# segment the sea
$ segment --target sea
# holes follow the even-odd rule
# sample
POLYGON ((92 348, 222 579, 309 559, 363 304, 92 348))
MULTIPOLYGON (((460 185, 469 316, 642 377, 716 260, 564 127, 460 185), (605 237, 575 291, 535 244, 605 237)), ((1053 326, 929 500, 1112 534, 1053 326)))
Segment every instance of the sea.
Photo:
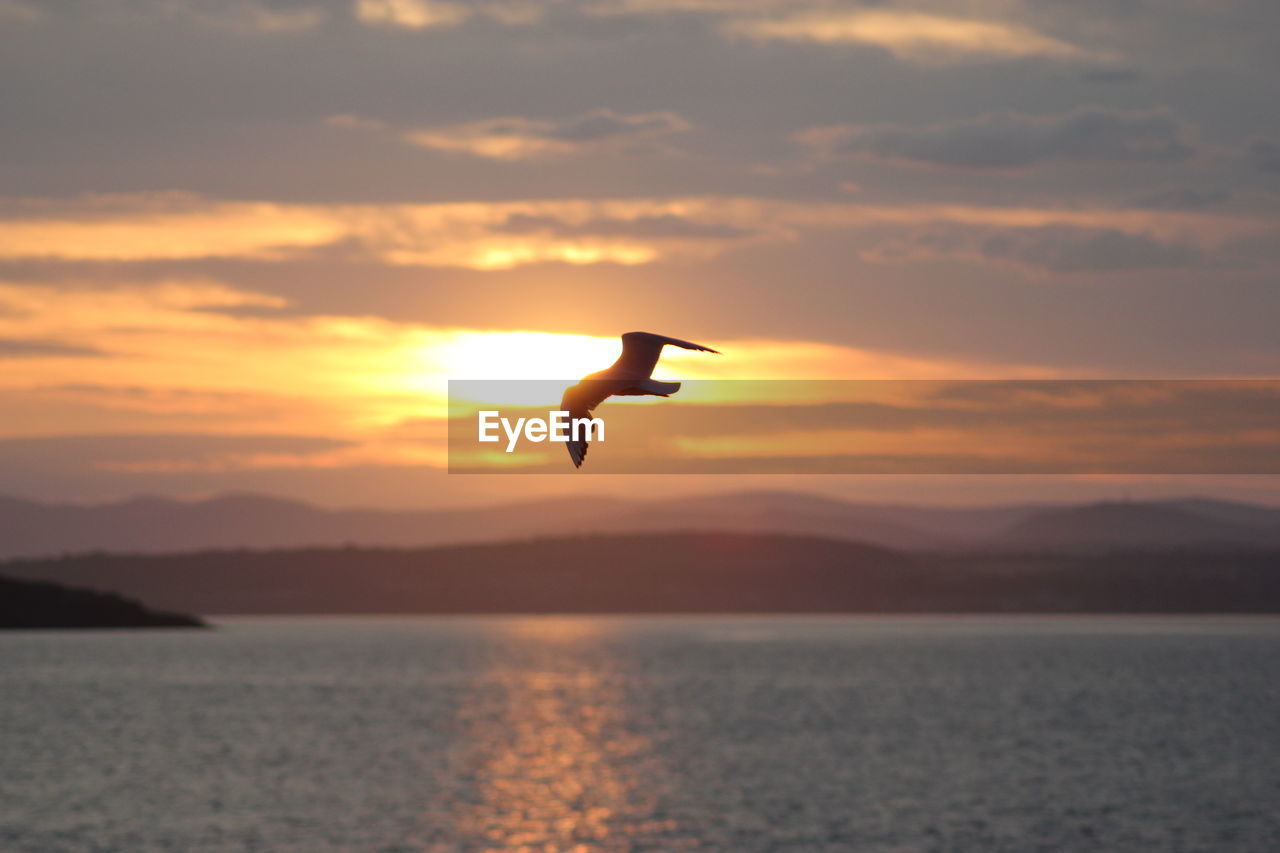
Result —
POLYGON ((9 853, 197 851, 527 851, 541 853, 604 851, 1280 851, 1280 620, 1267 618, 1053 617, 671 617, 514 617, 223 618, 214 630, 6 632, 0 635, 0 849, 9 853))

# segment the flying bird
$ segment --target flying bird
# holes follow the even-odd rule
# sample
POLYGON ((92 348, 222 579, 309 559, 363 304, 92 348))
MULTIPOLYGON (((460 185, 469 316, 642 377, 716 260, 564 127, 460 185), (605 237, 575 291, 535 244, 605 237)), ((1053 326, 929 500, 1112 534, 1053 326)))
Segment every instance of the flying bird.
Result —
MULTIPOLYGON (((720 354, 717 350, 691 342, 646 332, 630 332, 622 335, 622 354, 611 367, 584 377, 579 383, 567 389, 562 397, 561 410, 568 411, 571 419, 584 418, 609 396, 671 396, 682 386, 677 382, 661 382, 650 377, 666 344, 686 349, 720 354)), ((565 443, 575 467, 581 467, 587 451, 588 441, 575 438, 565 443)))

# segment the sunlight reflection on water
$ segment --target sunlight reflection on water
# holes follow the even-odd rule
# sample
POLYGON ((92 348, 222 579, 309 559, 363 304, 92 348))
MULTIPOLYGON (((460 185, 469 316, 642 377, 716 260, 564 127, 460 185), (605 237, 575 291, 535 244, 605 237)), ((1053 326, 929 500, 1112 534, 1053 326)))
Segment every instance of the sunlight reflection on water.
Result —
POLYGON ((662 770, 652 743, 629 726, 616 671, 617 660, 593 654, 588 665, 583 653, 596 648, 609 627, 604 622, 575 619, 517 620, 503 627, 521 651, 515 659, 508 654, 477 680, 478 691, 462 704, 470 722, 465 731, 477 750, 479 802, 458 816, 458 836, 483 844, 485 850, 557 853, 634 849, 633 839, 671 836, 676 828, 675 820, 655 820, 657 791, 663 786, 662 770))

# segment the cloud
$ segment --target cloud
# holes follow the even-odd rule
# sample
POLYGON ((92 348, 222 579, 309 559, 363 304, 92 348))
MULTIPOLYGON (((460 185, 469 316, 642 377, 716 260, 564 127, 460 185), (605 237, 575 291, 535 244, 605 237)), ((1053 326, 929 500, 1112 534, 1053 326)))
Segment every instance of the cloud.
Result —
POLYGON ((228 5, 225 19, 230 25, 254 31, 267 33, 300 31, 313 29, 323 23, 327 17, 327 13, 324 9, 312 7, 274 8, 253 3, 243 3, 228 5))
POLYGON ((355 0, 352 7, 356 19, 368 26, 388 29, 419 30, 451 28, 477 16, 511 27, 527 26, 542 21, 548 10, 548 4, 534 0, 471 0, 465 3, 442 0, 355 0))
POLYGON ((581 7, 585 15, 600 17, 660 15, 675 13, 713 14, 730 13, 741 13, 746 9, 754 8, 759 11, 767 11, 778 7, 776 0, 590 0, 581 7))
POLYGON ((423 327, 363 317, 319 316, 239 317, 205 310, 210 306, 274 302, 278 299, 207 282, 169 282, 148 286, 0 285, 0 303, 21 305, 25 312, 14 318, 0 317, 0 340, 72 341, 85 350, 112 353, 111 359, 32 359, 32 370, 0 375, 0 393, 19 397, 5 401, 6 417, 1 432, 36 434, 85 428, 88 422, 109 430, 210 431, 214 427, 247 431, 286 431, 307 434, 363 433, 381 422, 397 422, 411 412, 430 412, 430 367, 424 347, 433 340, 423 327))
POLYGON ((19 204, 0 232, 0 257, 21 257, 124 261, 214 257, 275 258, 288 249, 329 244, 344 236, 343 224, 330 213, 320 209, 259 203, 219 203, 179 194, 91 197, 67 205, 19 204))
POLYGON ((485 16, 507 26, 527 26, 542 20, 548 9, 547 4, 536 2, 522 2, 522 0, 512 0, 508 2, 499 1, 497 2, 486 2, 478 6, 478 11, 485 16))
POLYGON ((517 213, 509 217, 496 228, 506 233, 521 234, 548 233, 563 237, 600 236, 616 237, 621 236, 656 239, 735 240, 757 236, 759 232, 751 229, 720 223, 705 223, 670 214, 637 217, 630 219, 600 218, 574 223, 548 216, 539 216, 517 213))
POLYGON ((0 360, 14 358, 77 357, 96 357, 106 355, 103 351, 92 347, 88 347, 47 339, 0 338, 0 360))
POLYGON ((380 131, 388 128, 385 122, 353 114, 345 113, 330 115, 323 120, 325 124, 332 127, 350 130, 369 131, 380 131))
POLYGON ((156 6, 159 13, 190 21, 204 27, 242 33, 258 33, 265 34, 299 32, 315 29, 328 19, 328 10, 318 5, 274 5, 253 0, 216 0, 210 3, 197 0, 156 0, 156 6))
POLYGON ((235 258, 262 261, 280 261, 313 256, 377 260, 391 265, 457 267, 490 270, 544 262, 638 264, 673 256, 710 256, 738 239, 787 233, 760 221, 760 206, 712 199, 565 200, 421 205, 292 205, 245 202, 200 201, 186 196, 120 196, 65 203, 21 205, 0 229, 0 259, 127 262, 235 258))
POLYGON ((862 44, 884 48, 898 58, 926 64, 944 64, 975 59, 1008 59, 1032 56, 1075 59, 1089 56, 1089 51, 1015 23, 971 19, 895 9, 850 9, 828 8, 777 17, 738 18, 725 23, 725 32, 730 35, 760 41, 806 42, 831 45, 862 44))
POLYGON ((240 435, 140 433, 136 434, 78 434, 32 437, 0 437, 0 468, 9 477, 21 481, 26 478, 73 479, 87 478, 93 472, 139 473, 215 472, 268 466, 274 461, 277 466, 301 466, 320 463, 332 454, 351 453, 351 442, 318 436, 275 434, 244 434, 240 435))
POLYGON ((1090 82, 1108 84, 1122 84, 1135 82, 1142 78, 1142 72, 1135 68, 1123 67, 1102 67, 1087 69, 1081 72, 1081 79, 1090 82))
POLYGON ((41 11, 35 6, 20 0, 0 0, 0 21, 34 22, 41 18, 41 11))
POLYGON ((467 6, 438 0, 356 0, 353 9, 357 20, 369 26, 415 30, 452 27, 464 21, 470 14, 467 6))
POLYGON ((1134 205, 1142 208, 1172 210, 1197 210, 1224 204, 1232 200, 1234 193, 1222 187, 1204 188, 1183 187, 1165 190, 1149 194, 1134 201, 1134 205))
POLYGON ((1009 260, 1059 273, 1108 272, 1160 269, 1198 268, 1210 265, 1209 259, 1199 248, 1183 243, 1166 242, 1141 234, 1132 234, 1112 229, 1081 229, 1065 227, 1053 227, 1007 232, 987 237, 980 245, 980 254, 987 259, 1009 260))
POLYGON ((647 144, 651 148, 656 139, 689 130, 689 124, 675 114, 664 112, 624 115, 601 109, 557 121, 539 120, 517 117, 497 118, 445 127, 417 129, 405 133, 405 139, 415 145, 440 151, 460 153, 494 160, 522 160, 588 153, 632 151, 647 144))
POLYGON ((1256 136, 1249 141, 1247 150, 1254 164, 1258 169, 1269 172, 1280 172, 1280 144, 1266 137, 1256 136))
POLYGON ((1166 109, 1123 111, 1091 106, 1054 116, 1034 116, 1005 110, 975 118, 915 128, 900 125, 842 126, 810 129, 799 136, 801 142, 831 155, 850 154, 897 162, 967 169, 1014 169, 1049 161, 1159 162, 1187 159, 1195 153, 1191 128, 1166 109))
MULTIPOLYGON (((262 265, 305 262, 350 263, 492 271, 545 263, 637 265, 676 260, 709 259, 745 247, 792 242, 823 233, 840 233, 868 260, 895 261, 958 256, 979 260, 1019 260, 1063 270, 1070 263, 1036 261, 1032 246, 998 256, 977 251, 978 240, 1000 231, 1059 227, 1076 236, 1071 252, 1110 254, 1114 262, 1093 261, 1101 270, 1120 267, 1123 237, 1171 246, 1193 246, 1201 253, 1275 230, 1266 220, 1190 210, 1074 207, 1046 208, 955 205, 885 205, 711 196, 646 199, 566 199, 511 202, 369 205, 295 205, 142 195, 11 203, 0 230, 0 261, 37 271, 33 280, 49 280, 60 265, 90 276, 90 264, 109 265, 154 279, 157 273, 198 277, 217 272, 217 261, 249 261, 262 265), (1090 244, 1079 235, 1096 232, 1115 232, 1090 244)), ((188 281, 182 297, 207 300, 194 310, 244 317, 268 317, 285 306, 282 300, 205 290, 188 281)), ((1177 259, 1190 264, 1193 252, 1180 250, 1159 254, 1149 246, 1153 267, 1165 268, 1177 259)), ((0 295, 0 313, 27 310, 0 295)), ((1052 256, 1041 246, 1039 258, 1052 256)))
POLYGON ((269 415, 279 416, 282 410, 294 403, 287 394, 252 393, 243 391, 212 388, 194 388, 168 385, 116 384, 75 382, 55 385, 43 385, 29 390, 42 401, 77 404, 97 408, 158 415, 198 415, 210 426, 215 419, 244 419, 269 415))
POLYGON ((1012 263, 1035 270, 1061 274, 1134 272, 1144 270, 1194 269, 1225 265, 1223 261, 1207 248, 1176 234, 1161 236, 1139 230, 1059 224, 1013 227, 996 227, 977 224, 936 223, 909 230, 906 235, 893 234, 860 253, 865 260, 883 263, 895 263, 955 259, 983 262, 1012 263))

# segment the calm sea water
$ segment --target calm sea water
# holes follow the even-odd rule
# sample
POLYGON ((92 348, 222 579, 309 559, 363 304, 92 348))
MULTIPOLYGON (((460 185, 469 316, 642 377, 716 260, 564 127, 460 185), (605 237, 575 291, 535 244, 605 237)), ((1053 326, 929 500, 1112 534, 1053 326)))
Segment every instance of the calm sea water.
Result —
POLYGON ((212 632, 74 632, 0 634, 0 849, 7 851, 597 851, 1280 851, 1280 621, 1223 619, 717 618, 587 618, 235 620, 212 632))

